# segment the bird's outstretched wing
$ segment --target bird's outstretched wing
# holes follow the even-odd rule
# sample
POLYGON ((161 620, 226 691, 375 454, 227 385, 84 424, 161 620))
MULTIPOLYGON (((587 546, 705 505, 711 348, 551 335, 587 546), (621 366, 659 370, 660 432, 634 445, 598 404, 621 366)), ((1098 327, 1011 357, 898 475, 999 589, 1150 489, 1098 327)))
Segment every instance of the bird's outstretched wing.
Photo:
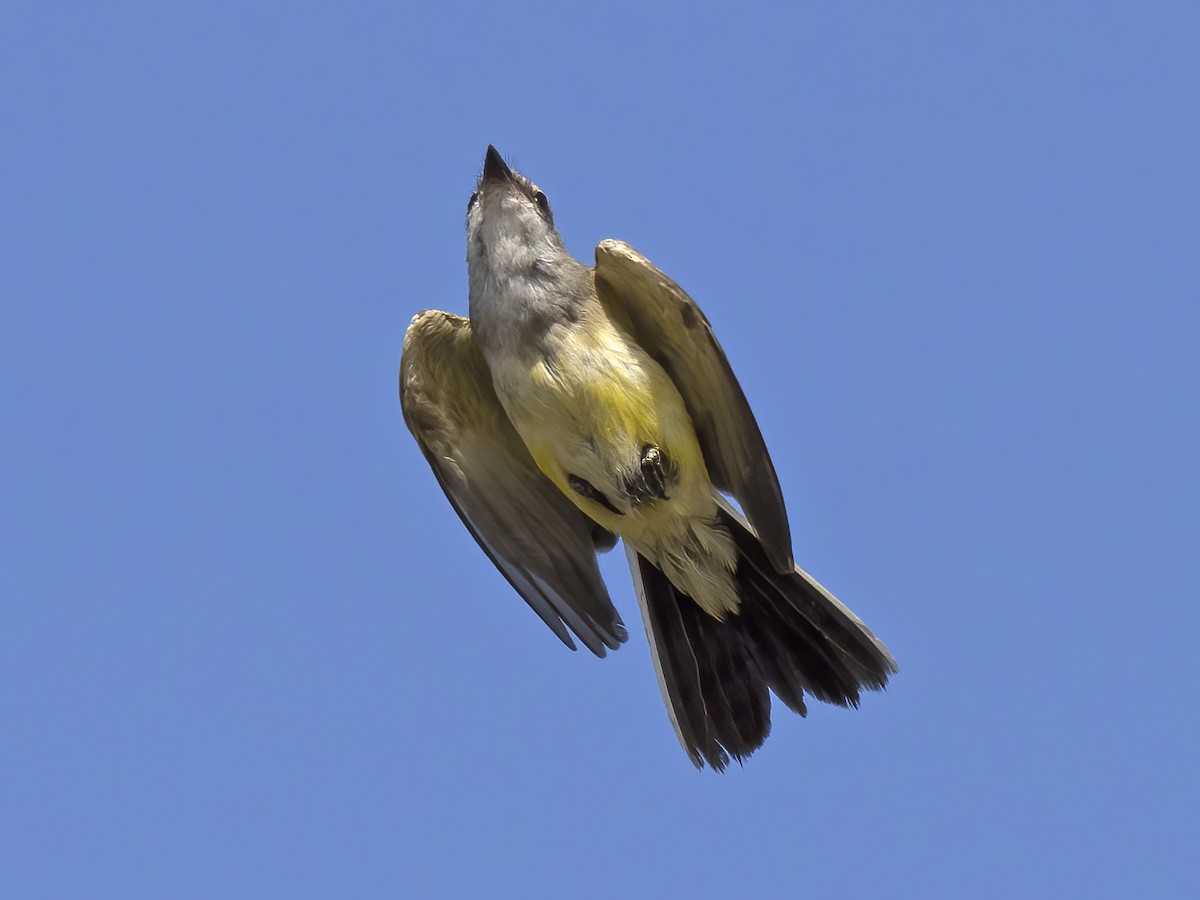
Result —
POLYGON ((778 480, 756 420, 705 315, 681 288, 627 243, 608 239, 597 246, 595 276, 599 299, 612 317, 629 329, 635 339, 669 374, 682 397, 692 419, 714 486, 737 500, 760 537, 772 566, 779 572, 790 572, 793 567, 790 530, 778 480))
POLYGON ((599 657, 628 638, 601 578, 594 549, 608 538, 540 472, 500 406, 484 360, 471 334, 469 320, 440 311, 425 311, 415 316, 406 334, 400 370, 400 398, 404 417, 450 502, 473 536, 514 588, 565 644, 575 649, 564 623, 599 657))

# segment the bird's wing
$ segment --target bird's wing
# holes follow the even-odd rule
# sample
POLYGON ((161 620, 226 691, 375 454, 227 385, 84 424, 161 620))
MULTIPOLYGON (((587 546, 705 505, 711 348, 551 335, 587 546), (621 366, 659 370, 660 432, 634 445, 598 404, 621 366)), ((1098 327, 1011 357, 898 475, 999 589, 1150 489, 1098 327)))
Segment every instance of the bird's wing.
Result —
POLYGON ((473 536, 508 581, 563 642, 575 649, 565 624, 599 657, 628 638, 601 578, 594 548, 607 537, 540 472, 500 405, 482 355, 472 337, 468 320, 445 312, 427 310, 415 316, 406 334, 400 370, 400 398, 404 417, 446 495, 473 536))
POLYGON ((778 480, 756 420, 705 315, 681 288, 627 243, 608 239, 597 246, 595 276, 598 295, 605 308, 666 371, 681 394, 692 420, 715 488, 736 498, 761 538, 772 565, 780 572, 790 572, 793 566, 789 524, 778 480))

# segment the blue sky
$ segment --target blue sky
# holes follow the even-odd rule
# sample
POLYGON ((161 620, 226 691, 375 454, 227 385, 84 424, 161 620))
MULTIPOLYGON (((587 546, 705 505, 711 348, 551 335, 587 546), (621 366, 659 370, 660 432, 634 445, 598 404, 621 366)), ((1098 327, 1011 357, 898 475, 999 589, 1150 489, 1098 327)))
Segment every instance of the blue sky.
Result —
POLYGON ((1200 7, 1184 3, 526 4, 10 3, 0 15, 0 606, 0 896, 30 898, 1195 896, 1197 576, 1200 338, 1200 7), (489 141, 546 190, 569 248, 585 261, 603 237, 628 239, 690 291, 710 317, 759 418, 791 509, 797 559, 870 623, 902 665, 891 689, 852 712, 815 705, 806 721, 782 712, 764 749, 723 776, 694 771, 671 735, 620 554, 602 564, 633 636, 605 661, 566 651, 504 583, 458 522, 401 422, 395 380, 403 329, 418 308, 465 311, 464 208, 489 141))

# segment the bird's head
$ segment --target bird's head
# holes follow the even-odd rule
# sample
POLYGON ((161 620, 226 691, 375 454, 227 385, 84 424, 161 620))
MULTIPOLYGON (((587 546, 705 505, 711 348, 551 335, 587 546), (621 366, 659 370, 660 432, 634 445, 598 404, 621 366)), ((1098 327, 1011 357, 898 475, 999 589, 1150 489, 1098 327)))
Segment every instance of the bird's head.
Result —
POLYGON ((503 279, 536 275, 539 268, 554 267, 567 254, 560 236, 554 225, 551 207, 544 193, 528 179, 508 166, 494 147, 489 145, 480 177, 467 209, 467 260, 472 282, 479 277, 503 279))

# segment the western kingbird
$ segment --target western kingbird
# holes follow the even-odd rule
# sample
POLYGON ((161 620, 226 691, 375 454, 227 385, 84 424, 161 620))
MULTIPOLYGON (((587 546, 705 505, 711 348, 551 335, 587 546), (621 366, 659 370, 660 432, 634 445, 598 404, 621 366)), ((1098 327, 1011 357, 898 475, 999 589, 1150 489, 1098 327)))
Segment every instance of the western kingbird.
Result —
POLYGON ((611 239, 598 244, 594 269, 575 260, 564 247, 545 194, 490 148, 466 214, 470 319, 431 309, 415 315, 405 337, 400 373, 400 397, 404 418, 456 512, 501 573, 564 643, 575 649, 568 628, 598 657, 625 641, 628 635, 600 577, 596 554, 624 541, 662 695, 677 736, 694 764, 723 770, 731 756, 739 762, 762 744, 770 729, 770 690, 799 715, 805 715, 804 693, 833 704, 857 706, 861 689, 882 689, 898 667, 886 648, 856 616, 793 562, 789 525, 777 477, 756 421, 704 314, 685 292, 629 245, 611 239))

